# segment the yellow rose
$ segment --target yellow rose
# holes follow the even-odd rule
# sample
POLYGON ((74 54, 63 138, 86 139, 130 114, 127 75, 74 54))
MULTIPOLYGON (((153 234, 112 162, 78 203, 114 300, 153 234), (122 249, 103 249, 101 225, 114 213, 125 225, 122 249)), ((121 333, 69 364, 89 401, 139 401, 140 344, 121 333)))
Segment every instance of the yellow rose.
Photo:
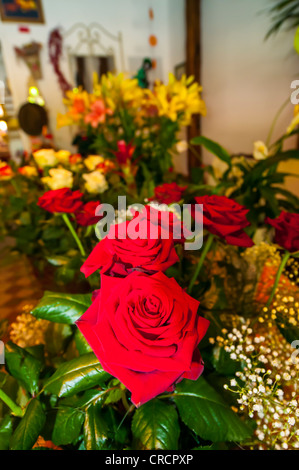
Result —
POLYGON ((59 162, 64 165, 68 165, 69 163, 69 159, 71 155, 71 152, 66 150, 61 150, 57 152, 56 153, 56 157, 59 162))
POLYGON ((93 194, 97 194, 105 192, 108 188, 108 184, 105 177, 101 172, 96 170, 88 174, 84 174, 82 178, 86 181, 85 186, 85 187, 88 192, 93 194))
POLYGON ((56 157, 56 152, 52 149, 40 149, 40 150, 33 152, 33 156, 36 163, 39 168, 42 169, 46 167, 51 167, 55 166, 58 162, 57 158, 56 157))
POLYGON ((47 185, 48 185, 51 190, 55 190, 65 188, 72 188, 73 184, 73 176, 72 172, 69 171, 64 169, 58 168, 60 169, 51 169, 49 172, 49 176, 42 178, 42 182, 47 185))
POLYGON ((18 170, 18 172, 22 175, 26 177, 34 177, 38 176, 38 172, 36 168, 34 166, 26 165, 27 166, 20 167, 18 170))
POLYGON ((84 163, 88 170, 92 171, 96 169, 97 165, 104 162, 104 158, 102 156, 94 155, 89 155, 84 161, 84 163))

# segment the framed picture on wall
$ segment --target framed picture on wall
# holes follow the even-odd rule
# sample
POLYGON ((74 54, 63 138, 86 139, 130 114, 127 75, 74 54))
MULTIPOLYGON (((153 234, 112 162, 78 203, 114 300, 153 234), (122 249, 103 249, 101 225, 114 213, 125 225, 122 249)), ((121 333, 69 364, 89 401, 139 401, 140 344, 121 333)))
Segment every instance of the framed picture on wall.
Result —
POLYGON ((1 20, 5 22, 32 23, 44 23, 44 18, 42 5, 41 0, 0 0, 0 10, 1 20))

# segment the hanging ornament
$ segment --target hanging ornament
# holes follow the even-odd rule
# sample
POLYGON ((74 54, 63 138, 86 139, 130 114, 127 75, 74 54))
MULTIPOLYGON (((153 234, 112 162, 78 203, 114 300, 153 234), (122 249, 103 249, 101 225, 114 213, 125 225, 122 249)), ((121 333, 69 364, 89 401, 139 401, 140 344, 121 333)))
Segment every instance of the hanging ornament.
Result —
POLYGON ((50 34, 48 45, 49 49, 49 56, 55 72, 57 76, 60 87, 63 92, 64 93, 69 90, 73 88, 67 81, 64 76, 60 68, 59 62, 62 54, 62 37, 60 32, 58 28, 53 30, 50 34))
POLYGON ((155 47, 157 45, 158 41, 156 36, 152 34, 151 36, 150 34, 149 41, 150 46, 155 47))
POLYGON ((36 42, 32 42, 32 43, 25 45, 21 48, 15 47, 15 51, 18 57, 22 58, 25 62, 29 69, 34 79, 38 80, 42 78, 42 75, 40 59, 40 52, 42 45, 36 42))
POLYGON ((149 16, 150 20, 153 20, 154 18, 154 13, 152 8, 149 8, 149 16))

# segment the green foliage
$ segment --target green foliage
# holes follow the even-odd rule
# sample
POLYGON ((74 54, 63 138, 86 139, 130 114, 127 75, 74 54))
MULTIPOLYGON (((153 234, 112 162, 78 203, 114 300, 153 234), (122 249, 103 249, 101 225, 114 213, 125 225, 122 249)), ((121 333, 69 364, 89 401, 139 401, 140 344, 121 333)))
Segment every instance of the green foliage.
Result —
POLYGON ((46 416, 43 409, 42 405, 38 399, 34 398, 29 404, 26 409, 25 415, 19 423, 12 436, 10 444, 10 450, 30 450, 36 441, 42 430, 44 426, 46 420, 46 416))
POLYGON ((175 396, 175 402, 178 408, 181 418, 188 427, 202 438, 213 442, 230 441, 241 441, 250 437, 252 433, 250 429, 230 408, 221 397, 207 382, 203 377, 194 382, 186 380, 176 387, 175 396))
POLYGON ((177 450, 180 431, 177 412, 173 405, 165 403, 158 399, 154 399, 144 404, 135 412, 132 424, 132 432, 136 448, 146 450, 166 450, 168 449, 177 450))
POLYGON ((32 314, 37 318, 41 318, 58 323, 73 324, 87 309, 91 303, 91 294, 75 294, 71 295, 67 294, 50 292, 46 291, 43 297, 36 308, 33 310, 32 314))
POLYGON ((11 375, 21 382, 25 389, 33 395, 38 391, 38 381, 41 369, 41 363, 39 360, 24 349, 19 347, 14 344, 10 342, 11 343, 6 344, 5 353, 6 364, 11 375))
POLYGON ((272 24, 271 28, 267 31, 266 38, 267 38, 281 30, 284 25, 289 29, 293 29, 299 25, 299 4, 298 0, 276 0, 274 5, 269 9, 269 13, 271 17, 272 24))
POLYGON ((111 376, 103 370, 94 353, 89 353, 69 361, 60 365, 57 370, 44 384, 44 390, 60 397, 66 397, 74 395, 79 392, 83 391, 100 384, 106 381, 111 376))

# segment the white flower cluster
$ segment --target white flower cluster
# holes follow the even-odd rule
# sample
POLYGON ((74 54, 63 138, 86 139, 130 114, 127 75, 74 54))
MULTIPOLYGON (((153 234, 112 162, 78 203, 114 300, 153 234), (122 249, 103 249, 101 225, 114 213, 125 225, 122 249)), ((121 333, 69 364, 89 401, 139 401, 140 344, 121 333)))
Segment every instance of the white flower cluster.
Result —
POLYGON ((259 324, 251 328, 247 322, 239 328, 233 328, 231 332, 223 331, 223 337, 219 336, 215 339, 219 346, 223 347, 233 360, 240 362, 240 369, 224 388, 238 395, 238 411, 242 414, 246 413, 251 418, 255 419, 257 427, 255 431, 256 441, 249 443, 251 448, 280 450, 299 449, 299 402, 298 397, 299 375, 299 356, 294 357, 294 349, 284 338, 275 326, 267 331, 259 324))

